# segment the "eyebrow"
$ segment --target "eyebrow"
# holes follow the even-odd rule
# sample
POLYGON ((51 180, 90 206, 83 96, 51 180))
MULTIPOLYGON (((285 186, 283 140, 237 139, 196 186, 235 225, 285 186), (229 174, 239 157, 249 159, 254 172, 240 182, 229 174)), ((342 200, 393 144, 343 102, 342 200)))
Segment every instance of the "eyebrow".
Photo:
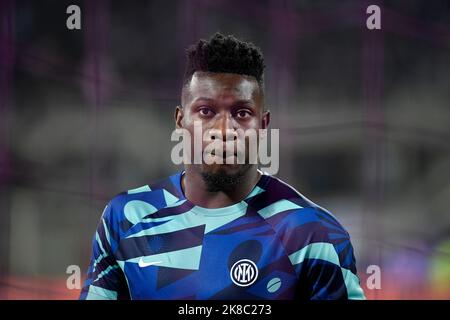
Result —
MULTIPOLYGON (((208 102, 212 102, 215 100, 210 98, 204 97, 198 97, 200 98, 196 98, 192 103, 202 102, 203 101, 208 102)), ((253 106, 254 102, 252 100, 242 99, 234 102, 234 104, 252 104, 253 106)))

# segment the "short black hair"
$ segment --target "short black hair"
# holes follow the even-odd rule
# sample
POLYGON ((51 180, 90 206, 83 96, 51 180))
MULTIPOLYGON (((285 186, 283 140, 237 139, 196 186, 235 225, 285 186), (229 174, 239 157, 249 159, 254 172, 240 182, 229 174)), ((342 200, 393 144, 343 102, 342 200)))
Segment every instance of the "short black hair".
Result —
POLYGON ((186 69, 185 71, 183 85, 187 84, 191 79, 193 74, 197 71, 223 73, 232 73, 250 76, 254 77, 257 81, 262 91, 264 91, 264 67, 265 69, 264 58, 261 49, 257 47, 252 43, 243 41, 231 35, 226 36, 217 31, 208 41, 201 39, 198 43, 191 46, 186 50, 186 69))

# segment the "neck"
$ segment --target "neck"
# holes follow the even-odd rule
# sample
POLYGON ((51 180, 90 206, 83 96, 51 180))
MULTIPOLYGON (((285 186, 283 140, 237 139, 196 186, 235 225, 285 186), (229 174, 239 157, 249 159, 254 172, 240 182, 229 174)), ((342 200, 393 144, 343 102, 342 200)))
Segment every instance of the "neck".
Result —
POLYGON ((186 198, 191 202, 196 205, 207 208, 219 208, 229 206, 242 201, 251 191, 255 186, 259 180, 261 173, 257 170, 257 166, 255 165, 248 170, 244 175, 240 184, 239 184, 229 192, 221 191, 214 192, 208 191, 205 183, 200 173, 190 166, 186 166, 184 175, 182 177, 181 184, 186 198))

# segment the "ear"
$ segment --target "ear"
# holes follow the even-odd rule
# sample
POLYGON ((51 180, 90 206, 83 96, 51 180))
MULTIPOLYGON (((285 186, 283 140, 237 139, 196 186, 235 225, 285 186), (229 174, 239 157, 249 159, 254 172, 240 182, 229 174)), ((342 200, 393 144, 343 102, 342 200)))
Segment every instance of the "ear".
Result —
POLYGON ((263 112, 261 123, 261 128, 263 129, 267 129, 270 123, 270 111, 267 111, 263 112))
POLYGON ((178 129, 183 128, 182 121, 184 115, 183 112, 183 108, 179 106, 177 106, 175 110, 174 116, 176 129, 178 129))

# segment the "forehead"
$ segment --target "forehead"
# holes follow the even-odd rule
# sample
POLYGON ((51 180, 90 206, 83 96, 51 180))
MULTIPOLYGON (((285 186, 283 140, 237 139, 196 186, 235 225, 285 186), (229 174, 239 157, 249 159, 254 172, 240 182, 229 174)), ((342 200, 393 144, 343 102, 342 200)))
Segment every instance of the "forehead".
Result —
POLYGON ((260 90, 258 82, 252 77, 236 74, 226 73, 195 72, 191 79, 191 80, 187 87, 192 102, 199 97, 212 99, 216 100, 227 99, 246 100, 258 103, 260 99, 260 90))

